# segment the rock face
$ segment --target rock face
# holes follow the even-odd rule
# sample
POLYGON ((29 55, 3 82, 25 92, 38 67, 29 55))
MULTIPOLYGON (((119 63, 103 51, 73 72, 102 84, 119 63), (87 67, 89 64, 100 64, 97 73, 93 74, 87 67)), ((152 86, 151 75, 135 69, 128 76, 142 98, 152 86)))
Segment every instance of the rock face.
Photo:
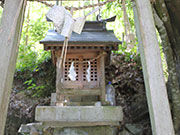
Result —
POLYGON ((18 135, 18 131, 21 124, 25 124, 34 122, 35 120, 35 110, 36 106, 40 105, 41 104, 48 104, 50 103, 50 99, 46 98, 47 99, 36 99, 32 100, 32 98, 28 97, 22 93, 20 93, 16 94, 14 90, 11 96, 8 113, 6 124, 5 135, 18 135))
POLYGON ((5 135, 17 135, 19 127, 23 124, 31 123, 35 121, 35 110, 36 106, 41 105, 49 105, 50 103, 50 93, 52 93, 55 88, 55 70, 51 61, 52 60, 47 60, 47 61, 39 65, 39 71, 34 72, 28 71, 21 72, 19 71, 15 73, 14 79, 13 88, 10 99, 9 107, 8 111, 6 124, 5 135), (33 88, 29 89, 30 85, 24 84, 26 83, 24 82, 31 80, 32 80, 33 83, 31 85, 35 84, 36 88, 42 86, 46 86, 47 88, 42 90, 40 89, 36 89, 39 91, 37 91, 33 88), (39 97, 35 95, 40 95, 39 97))
POLYGON ((111 81, 113 85, 116 90, 116 99, 117 105, 118 105, 122 106, 124 114, 124 121, 121 123, 121 127, 119 131, 120 135, 124 135, 123 132, 128 134, 136 135, 131 129, 132 128, 127 128, 127 124, 129 124, 137 130, 140 130, 138 134, 137 135, 151 135, 151 128, 148 109, 147 101, 146 96, 144 83, 142 69, 140 64, 137 64, 141 62, 140 61, 137 56, 136 59, 128 59, 126 56, 122 55, 113 55, 111 65, 106 67, 106 81, 111 81))

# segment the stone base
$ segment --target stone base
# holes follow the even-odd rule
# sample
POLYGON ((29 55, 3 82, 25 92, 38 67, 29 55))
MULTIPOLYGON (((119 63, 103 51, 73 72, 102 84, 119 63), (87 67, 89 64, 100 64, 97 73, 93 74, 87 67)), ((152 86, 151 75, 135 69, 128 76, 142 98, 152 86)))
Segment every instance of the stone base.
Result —
POLYGON ((70 128, 61 128, 63 129, 59 128, 60 129, 56 128, 54 131, 54 134, 52 135, 116 135, 116 128, 114 127, 103 126, 99 126, 97 127, 86 127, 70 128))
POLYGON ((36 112, 35 117, 36 121, 43 122, 47 124, 47 126, 67 127, 71 127, 94 126, 112 126, 119 125, 119 122, 123 120, 123 116, 122 107, 118 106, 102 106, 98 107, 94 106, 69 106, 65 107, 55 106, 40 106, 36 108, 36 112))
POLYGON ((69 106, 65 107, 53 106, 40 106, 36 108, 36 115, 35 119, 41 123, 22 125, 19 131, 21 134, 26 135, 116 135, 116 130, 118 125, 119 127, 119 122, 123 120, 123 115, 122 108, 119 106, 98 106, 100 107, 94 106, 75 106, 73 107, 69 106))
POLYGON ((69 128, 63 127, 65 128, 61 128, 55 127, 57 128, 47 127, 42 124, 38 123, 36 124, 32 124, 22 125, 19 131, 22 135, 116 135, 117 131, 117 129, 116 127, 104 126, 88 127, 78 127, 74 128, 68 127, 69 128))

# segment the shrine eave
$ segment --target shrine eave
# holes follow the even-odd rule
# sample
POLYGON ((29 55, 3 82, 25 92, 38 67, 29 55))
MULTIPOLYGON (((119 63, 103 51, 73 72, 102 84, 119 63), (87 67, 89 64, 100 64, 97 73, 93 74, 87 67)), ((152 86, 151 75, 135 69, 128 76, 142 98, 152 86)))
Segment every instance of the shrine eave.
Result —
MULTIPOLYGON (((122 42, 117 39, 114 34, 113 31, 93 31, 87 32, 85 31, 80 34, 75 33, 73 32, 69 40, 69 44, 97 44, 114 45, 121 44, 122 42)), ((61 35, 56 32, 54 31, 56 30, 49 30, 46 36, 43 40, 40 41, 41 44, 63 44, 65 37, 61 35)))

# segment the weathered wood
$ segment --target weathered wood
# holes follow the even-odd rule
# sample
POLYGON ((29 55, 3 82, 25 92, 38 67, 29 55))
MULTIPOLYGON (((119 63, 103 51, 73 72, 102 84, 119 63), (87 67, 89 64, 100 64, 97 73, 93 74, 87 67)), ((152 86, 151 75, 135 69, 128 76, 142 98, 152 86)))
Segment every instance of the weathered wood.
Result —
POLYGON ((66 106, 94 106, 96 102, 64 102, 63 105, 66 106))
MULTIPOLYGON (((86 71, 88 67, 89 66, 87 61, 97 57, 98 56, 99 56, 97 52, 93 52, 89 51, 88 53, 83 51, 76 51, 78 50, 70 51, 68 50, 67 56, 66 59, 65 66, 62 71, 63 72, 59 72, 62 74, 61 78, 63 79, 63 83, 62 81, 61 83, 64 89, 65 88, 79 89, 88 88, 99 88, 99 78, 100 76, 98 71, 100 66, 100 62, 99 59, 91 61, 91 80, 89 83, 86 79, 86 71), (74 64, 75 70, 77 74, 76 81, 70 81, 69 77, 68 76, 69 67, 70 67, 73 61, 74 61, 74 64), (84 62, 86 63, 83 63, 84 62)), ((57 51, 56 52, 56 57, 58 58, 61 52, 61 50, 57 51)), ((59 92, 61 89, 60 87, 59 92)), ((57 83, 59 83, 58 81, 57 83)))
MULTIPOLYGON (((100 80, 101 94, 101 99, 102 103, 105 102, 106 89, 105 86, 105 55, 102 55, 100 59, 100 69, 101 75, 100 80)), ((100 52, 105 54, 107 53, 104 52, 100 52)))
MULTIPOLYGON (((62 79, 59 79, 62 78, 63 74, 63 71, 62 66, 60 69, 59 65, 60 61, 60 56, 57 57, 56 68, 56 93, 58 93, 59 93, 59 92, 62 88, 62 79)), ((64 97, 63 96, 59 96, 58 94, 56 96, 57 101, 63 101, 64 99, 64 97)))
MULTIPOLYGON (((78 68, 79 74, 78 72, 79 76, 79 79, 80 87, 78 87, 82 89, 83 87, 83 63, 79 63, 78 66, 79 64, 78 68)), ((83 56, 82 54, 79 58, 79 62, 80 60, 82 62, 84 57, 83 56)))
MULTIPOLYGON (((76 50, 87 51, 85 52, 90 51, 95 51, 93 52, 101 51, 105 51, 118 50, 118 46, 114 47, 116 46, 110 47, 112 46, 103 46, 105 47, 98 46, 100 47, 96 46, 68 46, 68 51, 72 51, 76 50)), ((50 50, 62 50, 62 47, 60 46, 44 46, 44 50, 47 50, 45 51, 50 50)))
MULTIPOLYGON (((94 105, 98 102, 64 102, 63 105, 68 106, 96 106, 94 105)), ((106 106, 110 106, 112 104, 109 102, 104 102, 100 105, 106 106)))
POLYGON ((58 91, 58 94, 65 96, 94 96, 98 95, 96 96, 101 95, 101 90, 99 89, 85 89, 81 90, 77 89, 78 90, 70 89, 60 89, 62 90, 58 91))
POLYGON ((18 49, 18 45, 19 45, 21 31, 24 18, 24 13, 26 4, 26 0, 6 0, 5 3, 4 12, 3 10, 2 20, 0 28, 0 63, 0 112, 0 135, 4 135, 4 129, 6 120, 8 105, 11 91, 12 87, 13 78, 15 67, 18 49))
POLYGON ((134 13, 135 17, 137 17, 138 21, 136 21, 136 27, 138 35, 141 57, 142 64, 143 68, 144 77, 146 88, 146 92, 151 120, 153 135, 174 135, 174 131, 172 121, 170 109, 168 100, 166 87, 164 78, 163 73, 162 64, 160 55, 160 51, 157 38, 151 7, 149 0, 135 0, 136 8, 136 9, 134 13))

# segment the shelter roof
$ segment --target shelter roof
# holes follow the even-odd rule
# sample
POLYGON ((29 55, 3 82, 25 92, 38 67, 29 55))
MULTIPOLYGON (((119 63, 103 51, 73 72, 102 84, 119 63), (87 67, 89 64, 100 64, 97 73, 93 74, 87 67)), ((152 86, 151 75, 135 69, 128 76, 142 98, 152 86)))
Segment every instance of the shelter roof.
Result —
MULTIPOLYGON (((81 34, 77 34, 73 32, 69 40, 69 44, 92 44, 103 44, 116 45, 121 43, 115 36, 113 32, 114 31, 83 31, 81 34)), ((40 43, 45 44, 63 44, 65 38, 61 35, 59 34, 54 30, 49 30, 46 36, 40 43)))

